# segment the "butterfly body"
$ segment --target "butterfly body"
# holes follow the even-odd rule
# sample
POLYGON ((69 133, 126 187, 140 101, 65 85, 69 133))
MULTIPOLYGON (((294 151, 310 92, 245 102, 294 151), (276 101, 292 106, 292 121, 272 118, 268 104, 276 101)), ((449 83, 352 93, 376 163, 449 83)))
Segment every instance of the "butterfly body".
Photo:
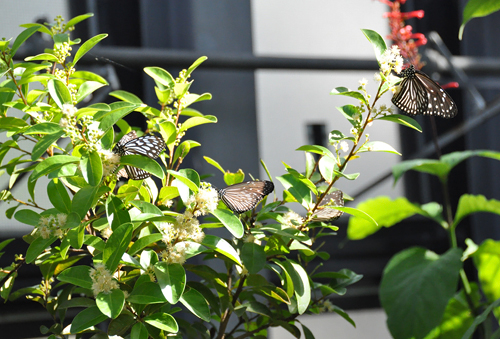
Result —
MULTIPOLYGON (((160 153, 165 149, 165 142, 161 137, 151 134, 143 135, 145 136, 137 137, 135 130, 123 136, 113 149, 113 152, 121 156, 136 154, 146 156, 152 159, 157 158, 160 153)), ((148 172, 136 167, 125 165, 123 170, 119 171, 118 176, 127 177, 134 180, 139 180, 147 178, 152 174, 148 172)))
POLYGON ((228 187, 218 190, 219 199, 221 199, 229 209, 238 214, 251 210, 266 196, 274 190, 274 184, 270 181, 248 181, 228 186, 228 187))
POLYGON ((343 216, 343 211, 338 210, 330 207, 331 206, 337 206, 341 207, 344 206, 343 193, 340 189, 325 196, 319 205, 320 209, 316 210, 314 214, 313 221, 332 221, 338 219, 342 214, 343 216), (333 200, 333 203, 330 202, 333 200))
POLYGON ((416 69, 411 65, 402 71, 399 76, 402 78, 399 89, 392 98, 392 103, 405 113, 411 116, 422 115, 428 115, 446 118, 453 118, 457 113, 457 107, 453 100, 445 90, 424 73, 416 69))

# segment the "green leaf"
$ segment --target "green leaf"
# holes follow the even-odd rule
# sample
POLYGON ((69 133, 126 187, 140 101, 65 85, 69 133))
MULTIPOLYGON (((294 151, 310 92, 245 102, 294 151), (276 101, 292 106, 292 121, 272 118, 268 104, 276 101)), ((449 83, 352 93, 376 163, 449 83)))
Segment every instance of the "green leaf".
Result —
POLYGON ((466 24, 472 19, 478 17, 483 17, 493 13, 500 9, 500 2, 497 0, 469 0, 466 5, 463 12, 463 17, 459 32, 459 39, 462 40, 463 34, 464 29, 466 24))
POLYGON ((100 34, 91 38, 81 45, 81 46, 77 51, 73 59, 73 63, 75 66, 77 62, 90 50, 99 42, 108 36, 108 34, 100 34))
POLYGON ((230 231, 233 236, 239 239, 244 235, 244 228, 239 218, 231 212, 227 210, 217 209, 211 212, 226 228, 226 229, 230 231))
POLYGON ((58 238, 54 236, 47 239, 44 239, 41 237, 36 238, 30 245, 27 251, 26 252, 26 263, 31 263, 35 261, 39 255, 58 239, 58 238))
POLYGON ((179 131, 179 133, 181 133, 189 129, 190 128, 200 125, 210 123, 216 123, 218 119, 214 116, 210 115, 205 115, 207 116, 199 117, 192 117, 186 120, 182 125, 179 131))
POLYGON ((111 227, 113 231, 114 230, 121 225, 126 223, 130 223, 131 221, 130 215, 125 205, 122 200, 113 195, 109 195, 106 201, 106 212, 108 223, 111 227))
POLYGON ((145 325, 140 322, 138 322, 134 324, 131 330, 130 337, 130 338, 135 339, 148 339, 149 337, 148 331, 145 325))
POLYGON ((74 196, 72 202, 72 212, 76 213, 80 216, 80 220, 84 218, 92 206, 95 199, 97 199, 97 194, 99 187, 95 186, 87 186, 80 189, 74 196))
POLYGON ((90 327, 98 324, 108 319, 106 315, 102 314, 97 306, 93 306, 85 309, 76 315, 71 324, 70 331, 72 333, 77 333, 81 332, 90 327))
POLYGON ((384 152, 391 153, 399 155, 401 155, 402 154, 397 151, 390 145, 386 143, 379 141, 371 141, 364 144, 363 145, 357 152, 357 153, 368 152, 384 152))
POLYGON ((311 290, 309 282, 309 278, 306 272, 300 264, 288 259, 282 262, 283 267, 287 272, 292 279, 295 292, 295 295, 297 299, 297 310, 299 314, 303 314, 307 309, 309 305, 311 298, 311 290))
POLYGON ((79 103, 92 93, 105 85, 100 82, 92 81, 85 81, 78 89, 78 91, 76 95, 76 103, 79 103))
POLYGON ((206 162, 218 169, 224 174, 225 174, 225 172, 221 165, 218 162, 211 158, 206 156, 203 156, 206 162))
POLYGON ((53 179, 48 183, 47 190, 47 194, 51 203, 52 203, 55 208, 64 213, 69 214, 71 213, 71 209, 72 203, 66 188, 62 182, 58 179, 53 179))
POLYGON ((198 189, 200 182, 200 178, 197 172, 191 169, 185 169, 178 171, 179 172, 172 170, 167 170, 167 172, 181 182, 186 186, 192 191, 196 193, 197 191, 198 193, 198 189))
POLYGON ((44 122, 42 123, 38 123, 29 127, 28 129, 23 132, 23 134, 27 135, 34 134, 50 134, 57 133, 64 130, 58 124, 50 122, 44 122))
POLYGON ((263 247, 258 245, 254 243, 244 243, 241 250, 241 259, 244 265, 247 269, 250 274, 256 274, 265 267, 267 258, 266 253, 263 247))
POLYGON ((82 171, 82 174, 86 181, 92 186, 97 186, 101 181, 103 173, 103 167, 100 155, 97 151, 92 151, 89 153, 87 152, 83 153, 80 163, 80 167, 82 171))
POLYGON ((206 56, 201 56, 189 67, 186 73, 186 78, 203 62, 208 59, 206 56))
POLYGON ((286 174, 276 178, 281 182, 287 191, 288 190, 292 195, 295 199, 307 209, 312 208, 313 200, 311 191, 307 185, 298 179, 294 176, 290 174, 286 174))
POLYGON ((95 15, 92 13, 87 13, 75 17, 71 19, 66 23, 66 27, 68 28, 73 26, 82 21, 95 15))
POLYGON ((40 215, 34 211, 32 210, 24 209, 16 212, 14 216, 15 219, 20 222, 26 224, 37 227, 40 218, 40 215))
POLYGON ((178 331, 178 325, 174 318, 169 314, 167 313, 155 313, 150 315, 143 318, 146 323, 150 325, 165 331, 172 333, 177 333, 178 331))
POLYGON ((73 104, 71 95, 69 90, 67 86, 61 80, 55 79, 50 79, 47 84, 47 87, 51 97, 60 109, 63 109, 63 104, 68 104, 72 105, 73 104))
POLYGON ((220 253, 224 255, 233 261, 237 264, 241 266, 242 265, 241 260, 238 254, 231 244, 225 240, 216 236, 206 234, 201 244, 220 253))
MULTIPOLYGON (((358 240, 363 239, 376 232, 382 227, 390 227, 396 225, 401 221, 414 215, 419 214, 429 218, 443 225, 444 222, 440 214, 441 210, 439 209, 432 211, 417 204, 413 204, 406 199, 402 197, 392 200, 388 197, 379 197, 367 200, 359 204, 356 209, 365 213, 375 220, 376 224, 361 216, 357 215, 349 219, 347 234, 348 238, 352 240, 358 240)), ((338 207, 338 209, 350 213, 343 208, 338 207)))
POLYGON ((420 132, 422 132, 422 128, 414 118, 404 115, 396 114, 392 114, 390 115, 378 118, 375 120, 382 120, 394 122, 404 126, 412 128, 420 132))
POLYGON ((122 90, 115 90, 117 91, 112 91, 109 95, 117 98, 123 101, 129 102, 135 104, 142 105, 143 103, 141 99, 139 97, 132 93, 122 90))
POLYGON ((84 265, 80 266, 69 267, 56 276, 59 281, 69 283, 83 288, 90 289, 92 288, 92 280, 90 277, 90 267, 84 265))
POLYGON ((140 107, 140 105, 123 102, 119 102, 124 105, 115 105, 113 109, 109 112, 105 112, 101 115, 95 115, 95 120, 100 121, 99 128, 105 133, 117 123, 121 119, 135 110, 140 107))
POLYGON ((304 151, 318 154, 323 155, 330 156, 328 157, 334 158, 334 156, 329 149, 323 146, 317 145, 305 145, 296 149, 296 151, 304 151))
POLYGON ((120 314, 122 310, 125 303, 125 296, 123 292, 119 289, 113 289, 110 293, 106 293, 100 292, 96 297, 96 304, 99 309, 103 314, 112 319, 117 318, 120 314))
POLYGON ((120 158, 120 163, 123 165, 127 165, 135 167, 140 168, 152 174, 161 179, 165 178, 163 170, 159 164, 155 160, 143 155, 135 154, 130 155, 125 155, 120 158))
POLYGON ((46 152, 48 148, 54 144, 54 142, 55 142, 65 134, 65 132, 61 130, 53 134, 48 134, 46 135, 37 142, 33 148, 33 150, 31 156, 31 160, 35 161, 39 158, 46 152))
POLYGON ((363 94, 357 91, 350 91, 348 88, 344 87, 335 87, 330 93, 330 94, 335 95, 341 95, 350 97, 354 98, 367 105, 368 103, 366 99, 363 95, 363 94))
MULTIPOLYGON (((500 241, 496 241, 491 239, 488 239, 483 242, 472 256, 476 267, 478 271, 478 277, 481 284, 482 290, 488 301, 492 302, 500 298, 500 292, 498 288, 498 283, 500 280, 500 241)), ((500 309, 494 311, 497 318, 500 316, 500 309)))
POLYGON ((239 305, 235 307, 236 312, 237 311, 244 310, 244 311, 262 315, 270 318, 274 317, 271 311, 267 306, 262 303, 255 301, 250 301, 239 305))
POLYGON ((18 118, 12 117, 2 117, 0 120, 0 130, 12 131, 16 131, 23 127, 28 126, 28 124, 23 120, 18 118))
POLYGON ((430 331, 440 323, 448 303, 455 293, 458 284, 459 272, 462 267, 461 257, 462 251, 456 248, 451 249, 441 256, 424 248, 413 247, 396 254, 390 261, 384 270, 380 288, 380 297, 381 303, 388 317, 387 324, 391 333, 394 338, 414 338, 419 339, 425 337, 430 331))
POLYGON ((186 283, 186 274, 184 269, 182 265, 178 264, 169 264, 163 261, 164 262, 158 262, 154 264, 154 271, 159 285, 164 296, 170 304, 174 304, 178 302, 182 295, 184 291, 186 283))
POLYGON ((159 83, 168 88, 173 88, 175 84, 175 83, 174 79, 170 73, 163 69, 159 67, 147 67, 145 68, 144 69, 145 73, 147 74, 159 83))
MULTIPOLYGON (((462 339, 468 339, 472 338, 473 335, 477 326, 482 323, 486 321, 489 315, 492 311, 495 308, 500 306, 500 299, 498 299, 495 301, 486 308, 483 312, 475 318, 472 324, 468 329, 464 335, 463 334, 462 339)), ((492 335, 490 338, 499 338, 492 335)))
POLYGON ((38 26, 33 26, 26 29, 18 35, 13 44, 10 53, 11 57, 13 58, 20 46, 31 36, 40 29, 39 28, 38 26))
POLYGON ((496 214, 500 214, 500 201, 494 199, 488 200, 482 195, 475 195, 464 194, 460 198, 457 208, 457 210, 453 224, 453 229, 466 217, 471 214, 481 212, 488 212, 496 214))
POLYGON ((149 282, 145 282, 140 284, 136 284, 131 294, 127 299, 128 302, 147 305, 145 304, 163 303, 168 302, 164 296, 160 287, 157 283, 149 282))
POLYGON ((208 303, 201 293, 194 289, 189 289, 188 291, 184 292, 182 296, 179 301, 192 313, 201 319, 207 322, 210 322, 211 318, 210 312, 210 308, 208 303))
POLYGON ((153 234, 147 235, 140 238, 133 243, 128 252, 130 255, 134 255, 138 253, 138 252, 151 244, 158 242, 162 239, 162 235, 159 233, 155 233, 153 234))
POLYGON ((373 47, 375 52, 376 58, 379 62, 380 65, 380 60, 382 56, 387 48, 386 44, 383 38, 375 31, 367 29, 363 29, 361 30, 367 39, 369 40, 373 47))
POLYGON ((451 170, 451 166, 441 161, 432 159, 415 159, 401 162, 393 166, 392 170, 394 178, 394 184, 396 184, 400 177, 406 172, 410 170, 413 170, 430 174, 438 176, 441 181, 445 182, 449 172, 451 170))
POLYGON ((114 272, 118 266, 121 259, 123 255, 127 249, 132 238, 133 227, 133 223, 126 223, 121 225, 117 228, 113 230, 113 232, 106 243, 103 253, 103 261, 107 268, 110 272, 114 272))

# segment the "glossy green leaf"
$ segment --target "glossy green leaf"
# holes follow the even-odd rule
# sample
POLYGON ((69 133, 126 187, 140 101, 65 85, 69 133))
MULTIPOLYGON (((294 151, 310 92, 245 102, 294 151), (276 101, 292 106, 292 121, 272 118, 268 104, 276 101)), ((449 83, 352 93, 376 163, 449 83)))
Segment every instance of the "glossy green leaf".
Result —
POLYGON ((194 62, 193 63, 188 69, 186 73, 187 77, 188 76, 202 63, 206 60, 209 59, 205 56, 201 56, 194 62))
POLYGON ((65 132, 61 130, 53 134, 48 134, 46 135, 42 138, 34 145, 31 156, 31 160, 35 161, 36 160, 42 156, 47 150, 50 147, 65 134, 65 132))
POLYGON ((51 203, 52 203, 54 207, 58 209, 59 211, 67 214, 71 214, 71 207, 72 205, 71 200, 64 184, 58 179, 53 179, 48 183, 47 190, 47 194, 51 203))
POLYGON ((500 214, 500 201, 494 199, 488 200, 482 195, 473 195, 465 194, 460 197, 453 225, 454 229, 463 219, 471 214, 481 212, 487 212, 496 214, 500 214))
POLYGON ((94 14, 92 13, 87 13, 85 14, 79 15, 71 19, 66 23, 66 27, 68 28, 73 26, 82 21, 94 16, 94 14))
POLYGON ((218 162, 211 158, 206 156, 203 156, 206 162, 218 169, 224 174, 225 172, 221 165, 218 162))
POLYGON ((372 141, 365 143, 362 147, 361 146, 357 152, 357 153, 368 152, 384 152, 391 153, 399 155, 401 155, 402 154, 397 151, 390 145, 384 142, 378 141, 372 141))
POLYGON ((148 304, 163 303, 168 302, 164 296, 160 287, 157 283, 149 282, 145 282, 135 286, 131 294, 127 299, 128 302, 139 304, 144 304, 144 305, 148 304))
POLYGON ((194 289, 190 289, 183 293, 183 294, 179 301, 185 306, 188 310, 199 318, 207 322, 211 321, 210 309, 209 305, 201 293, 194 289))
MULTIPOLYGON (((464 335, 463 334, 462 339, 468 339, 472 338, 473 335, 477 326, 486 321, 489 315, 492 311, 494 309, 500 306, 500 299, 498 299, 491 304, 479 315, 475 318, 472 324, 468 329, 464 335)), ((499 337, 493 335, 490 338, 494 339, 499 337)), ((498 329, 497 332, 498 334, 498 329)))
POLYGON ((186 120, 182 125, 179 131, 179 133, 183 132, 189 129, 190 128, 200 125, 210 123, 216 123, 218 119, 214 116, 210 115, 206 115, 202 117, 192 117, 186 120))
POLYGON ((83 101, 85 99, 91 94, 98 89, 106 85, 100 82, 92 81, 85 81, 78 89, 78 91, 76 95, 76 102, 79 103, 83 101))
POLYGON ((103 167, 100 155, 97 151, 92 151, 89 153, 84 153, 81 159, 80 164, 81 171, 83 176, 89 185, 93 186, 97 186, 101 181, 103 174, 103 167))
POLYGON ((383 38, 375 31, 368 29, 363 29, 361 30, 367 39, 369 40, 373 47, 375 52, 376 58, 377 59, 379 63, 382 56, 387 48, 386 44, 383 38))
POLYGON ((74 196, 72 202, 72 212, 76 213, 83 219, 92 206, 95 199, 98 199, 97 194, 99 187, 95 186, 89 186, 82 187, 74 196))
POLYGON ((178 302, 182 295, 184 291, 186 283, 186 274, 184 269, 182 265, 178 264, 169 264, 165 261, 154 263, 154 269, 157 280, 163 294, 169 303, 174 304, 178 302))
POLYGON ((367 103, 366 99, 363 95, 363 94, 357 91, 350 91, 348 88, 344 87, 335 87, 330 93, 330 94, 335 95, 341 95, 350 97, 354 98, 367 105, 367 103))
POLYGON ((173 88, 175 83, 174 79, 170 73, 163 69, 159 67, 147 67, 145 68, 144 69, 145 73, 164 86, 168 88, 173 88))
POLYGON ((295 199, 307 209, 312 208, 313 200, 311 191, 307 185, 289 173, 284 175, 276 178, 283 184, 284 188, 292 194, 295 199))
POLYGON ((26 224, 33 226, 38 226, 39 220, 41 215, 32 210, 27 209, 23 209, 16 212, 14 216, 15 219, 20 222, 26 224))
POLYGON ((67 86, 60 80, 56 79, 52 79, 47 82, 47 87, 52 99, 57 105, 61 109, 63 109, 63 105, 67 104, 71 105, 73 104, 71 94, 67 86))
POLYGON ((311 290, 309 282, 309 278, 306 272, 303 267, 299 264, 291 260, 286 260, 282 262, 283 266, 292 279, 295 292, 295 296, 297 300, 297 310, 299 314, 303 314, 307 309, 311 300, 311 290))
POLYGON ((265 267, 267 258, 266 253, 263 247, 254 243, 244 243, 241 250, 241 259, 244 265, 247 269, 250 274, 256 274, 265 267))
POLYGON ((141 99, 139 97, 132 93, 122 90, 117 90, 109 93, 109 95, 119 99, 123 101, 129 102, 135 104, 142 105, 143 103, 141 99))
POLYGON ((58 239, 58 238, 53 236, 49 238, 45 239, 41 237, 36 238, 30 245, 27 251, 26 250, 26 255, 25 259, 27 264, 34 262, 39 255, 58 239))
POLYGON ((240 219, 233 213, 227 210, 219 209, 214 210, 210 213, 213 215, 223 224, 226 229, 230 231, 233 236, 239 239, 244 235, 244 228, 242 224, 240 219))
POLYGON ((458 284, 459 272, 462 267, 461 257, 462 252, 459 248, 451 249, 441 256, 424 248, 413 247, 396 254, 390 261, 384 270, 383 276, 380 288, 380 297, 381 303, 388 317, 387 324, 391 333, 394 338, 423 338, 435 327, 440 323, 448 303, 455 293, 458 284))
POLYGON ((108 34, 100 34, 91 38, 82 44, 80 48, 77 51, 73 59, 73 64, 75 64, 90 50, 98 43, 102 40, 108 36, 108 34))
POLYGON ((130 337, 132 339, 147 339, 149 338, 149 334, 147 329, 145 325, 140 322, 138 322, 134 324, 131 330, 130 337))
POLYGON ((0 130, 12 131, 16 131, 23 127, 25 127, 29 125, 23 120, 18 118, 12 117, 2 117, 0 120, 0 130))
POLYGON ((196 193, 197 191, 198 193, 198 189, 200 182, 200 178, 197 172, 191 169, 182 169, 184 170, 177 171, 171 170, 167 170, 167 172, 185 185, 192 191, 196 193))
POLYGON ((120 163, 123 165, 127 165, 135 167, 140 168, 152 174, 161 179, 165 178, 163 170, 159 164, 155 160, 150 158, 146 156, 135 154, 125 155, 120 158, 120 163))
POLYGON ((158 242, 162 239, 162 235, 159 233, 155 233, 153 234, 147 235, 140 238, 136 240, 130 248, 128 252, 130 255, 134 255, 138 253, 138 252, 151 244, 158 242))
POLYGON ((394 122, 404 126, 409 127, 416 130, 420 132, 422 132, 422 128, 414 118, 405 115, 395 114, 391 114, 391 115, 380 117, 375 120, 382 120, 394 122))
MULTIPOLYGON (((492 302, 500 298, 500 291, 498 288, 498 283, 500 280, 500 241, 496 241, 491 239, 488 239, 483 242, 472 256, 478 272, 478 276, 481 286, 483 292, 489 302, 492 302)), ((500 317, 500 308, 495 310, 495 316, 500 317)))
POLYGON ((444 221, 442 221, 441 213, 440 209, 432 211, 426 207, 411 203, 407 199, 402 197, 392 200, 388 197, 379 197, 367 200, 357 205, 356 209, 365 213, 375 220, 376 224, 365 218, 360 215, 350 218, 347 231, 348 238, 352 240, 358 240, 363 239, 376 232, 382 227, 391 227, 403 220, 417 214, 427 217, 444 226, 444 221))
POLYGON ((83 265, 81 266, 76 266, 70 267, 61 272, 57 277, 58 281, 69 283, 83 288, 90 289, 92 288, 92 280, 90 277, 90 267, 83 265))
POLYGON ((327 148, 323 146, 317 145, 305 145, 296 149, 296 151, 304 151, 318 154, 323 155, 329 156, 329 157, 333 158, 334 156, 331 151, 327 148))
POLYGON ((23 132, 23 134, 27 135, 34 134, 51 134, 60 132, 62 129, 59 124, 54 123, 50 122, 41 122, 43 123, 38 123, 29 127, 28 129, 23 132))
POLYGON ((99 309, 103 314, 112 319, 117 318, 120 314, 124 306, 125 302, 125 296, 123 292, 119 289, 113 289, 110 293, 106 293, 100 292, 96 297, 96 304, 99 309))
POLYGON ((150 325, 170 333, 177 333, 179 328, 177 323, 171 315, 167 313, 154 313, 143 318, 146 323, 150 325))
POLYGON ((220 238, 216 236, 207 234, 204 238, 201 244, 211 249, 215 250, 215 251, 224 255, 233 261, 237 264, 241 266, 242 265, 241 260, 238 254, 231 244, 224 239, 220 238))
POLYGON ((36 32, 40 29, 36 26, 33 26, 26 29, 19 34, 15 40, 13 44, 10 52, 10 56, 13 58, 20 46, 30 37, 36 32))
POLYGON ((121 119, 132 112, 140 106, 140 105, 123 102, 122 101, 123 105, 118 106, 110 111, 98 116, 96 114, 95 119, 99 119, 100 122, 99 127, 103 132, 107 132, 111 128, 121 119))
POLYGON ((112 229, 114 230, 121 225, 130 222, 131 220, 129 213, 125 205, 122 200, 113 195, 109 195, 106 201, 105 208, 106 206, 106 214, 108 222, 112 229))
POLYGON ((123 254, 124 254, 127 249, 132 238, 133 227, 133 223, 126 223, 121 225, 117 228, 113 230, 113 232, 107 241, 103 253, 103 261, 107 268, 110 272, 114 272, 118 266, 123 254))
POLYGON ((469 0, 464 8, 463 13, 462 23, 460 27, 459 34, 459 39, 461 40, 463 36, 463 32, 466 24, 472 19, 478 17, 483 17, 491 14, 499 10, 500 10, 500 2, 496 0, 469 0))
POLYGON ((95 307, 90 307, 83 310, 75 316, 71 324, 70 329, 71 333, 77 333, 81 332, 90 327, 98 324, 108 319, 106 315, 102 314, 97 306, 93 306, 95 307))

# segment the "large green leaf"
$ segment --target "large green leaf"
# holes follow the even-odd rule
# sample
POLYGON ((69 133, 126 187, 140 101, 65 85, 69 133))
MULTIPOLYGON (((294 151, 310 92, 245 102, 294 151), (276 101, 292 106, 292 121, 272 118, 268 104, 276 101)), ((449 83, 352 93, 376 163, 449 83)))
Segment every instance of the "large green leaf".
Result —
POLYGON ((405 115, 397 114, 391 114, 391 115, 380 117, 375 120, 382 120, 394 122, 404 126, 412 128, 420 132, 422 132, 422 128, 414 118, 405 115))
POLYGON ((231 244, 224 239, 220 238, 216 236, 207 234, 204 238, 201 244, 222 254, 232 260, 237 264, 241 266, 242 265, 241 260, 238 254, 231 244))
POLYGON ((133 223, 126 223, 121 225, 117 228, 113 230, 113 232, 106 243, 103 253, 103 261, 107 269, 111 272, 115 271, 123 255, 128 247, 132 237, 133 227, 133 223))
POLYGON ((90 267, 82 265, 83 266, 78 266, 70 267, 61 272, 57 277, 58 281, 69 283, 87 289, 91 289, 93 283, 90 277, 90 267))
POLYGON ((41 215, 32 210, 27 209, 23 209, 16 212, 14 216, 15 219, 20 222, 26 224, 33 226, 38 226, 39 220, 41 215))
POLYGON ((77 51, 73 59, 73 63, 76 64, 80 59, 82 57, 100 41, 108 36, 108 34, 100 34, 98 35, 93 37, 88 40, 82 44, 80 48, 77 51))
POLYGON ((119 289, 113 289, 110 293, 106 293, 102 292, 97 295, 96 300, 96 304, 101 312, 108 317, 113 319, 117 318, 120 314, 122 310, 125 303, 125 296, 123 292, 119 289))
POLYGON ((47 190, 47 194, 51 203, 60 211, 67 214, 71 214, 71 207, 72 205, 71 200, 64 184, 58 179, 53 179, 48 183, 47 190))
POLYGON ((123 102, 121 101, 122 105, 115 105, 111 111, 105 112, 101 115, 96 115, 95 118, 100 122, 99 127, 103 132, 107 132, 111 128, 121 119, 132 112, 136 109, 140 107, 140 105, 123 102))
POLYGON ((182 125, 179 131, 179 133, 185 131, 190 128, 203 124, 212 123, 216 123, 218 119, 214 116, 208 115, 201 117, 192 117, 186 120, 182 125))
POLYGON ((49 238, 45 239, 41 237, 36 238, 30 245, 27 250, 26 253, 26 263, 30 263, 34 262, 37 257, 44 251, 53 243, 58 239, 58 238, 54 236, 49 238))
POLYGON ((108 319, 106 315, 102 314, 97 306, 90 307, 85 309, 76 315, 71 324, 71 328, 70 329, 71 333, 78 333, 90 327, 98 324, 108 319))
POLYGON ((242 246, 241 253, 241 259, 244 265, 247 269, 250 274, 255 274, 265 267, 267 258, 266 253, 263 247, 254 243, 246 243, 242 246))
POLYGON ((231 233, 235 237, 239 239, 243 236, 244 232, 244 228, 242 224, 240 219, 231 212, 227 210, 217 209, 211 212, 231 233))
POLYGON ((34 145, 31 156, 31 160, 35 161, 36 160, 42 156, 47 150, 50 147, 62 136, 63 136, 65 132, 61 130, 52 134, 48 134, 43 137, 34 145))
POLYGON ((208 303, 201 293, 194 289, 190 289, 183 293, 183 294, 179 301, 190 311, 195 315, 201 319, 207 322, 211 320, 210 312, 210 308, 208 303))
POLYGON ((466 24, 472 19, 478 17, 483 17, 493 13, 500 9, 500 1, 496 0, 469 0, 466 5, 463 11, 463 17, 459 32, 459 39, 462 39, 464 29, 466 24))
POLYGON ((46 175, 51 172, 56 170, 64 165, 71 163, 76 163, 80 161, 79 157, 63 155, 57 155, 47 158, 38 164, 30 176, 30 181, 35 181, 42 176, 46 175))
POLYGON ((464 194, 460 198, 457 209, 453 225, 454 229, 464 218, 473 213, 483 212, 487 212, 496 214, 500 214, 500 201, 494 199, 488 200, 482 195, 475 195, 464 194))
POLYGON ((150 158, 146 156, 135 154, 125 155, 120 158, 120 163, 123 165, 127 165, 135 167, 140 168, 156 176, 161 179, 165 178, 163 170, 159 164, 155 160, 150 158))
POLYGON ((198 192, 198 188, 200 183, 200 178, 197 172, 191 169, 182 169, 184 170, 177 171, 171 170, 167 170, 168 173, 173 176, 182 183, 195 193, 198 192))
POLYGON ((97 186, 101 181, 103 174, 103 167, 100 155, 97 151, 92 151, 90 152, 84 152, 80 161, 80 166, 83 176, 89 185, 93 186, 97 186))
POLYGON ((114 230, 121 225, 127 223, 131 221, 130 215, 125 205, 122 200, 111 194, 107 197, 105 208, 106 206, 106 212, 108 223, 111 227, 113 231, 114 230))
POLYGON ((177 333, 179 328, 177 323, 171 315, 167 313, 154 313, 143 318, 144 322, 150 325, 165 331, 172 333, 177 333))
POLYGON ((10 53, 11 57, 13 58, 20 46, 31 36, 37 31, 39 30, 39 26, 33 26, 26 29, 18 35, 13 44, 10 53))
POLYGON ((462 252, 459 248, 451 249, 441 256, 424 248, 413 247, 396 254, 390 261, 384 270, 380 288, 380 297, 381 303, 388 317, 387 324, 394 339, 412 338, 419 339, 423 338, 435 327, 439 325, 449 301, 455 293, 458 284, 459 272, 462 267, 461 257, 462 252))
POLYGON ((60 80, 56 79, 52 79, 47 82, 47 87, 52 98, 59 108, 62 109, 64 104, 72 104, 72 99, 71 94, 67 86, 60 80))
POLYGON ((291 278, 292 279, 296 298, 297 300, 297 310, 299 314, 303 314, 307 309, 309 305, 311 298, 311 290, 309 282, 309 278, 306 272, 303 267, 299 264, 291 260, 288 259, 282 262, 283 267, 291 278))
POLYGON ((380 64, 380 60, 382 56, 387 48, 386 44, 383 38, 375 31, 368 29, 363 29, 361 30, 367 39, 369 40, 373 47, 375 52, 376 58, 379 62, 380 64))
POLYGON ((438 160, 430 159, 415 159, 401 162, 393 166, 392 170, 394 178, 394 185, 404 173, 410 170, 413 170, 430 174, 438 176, 441 181, 445 182, 448 174, 452 167, 446 163, 442 162, 438 160))
POLYGON ((344 87, 335 87, 330 93, 330 94, 335 95, 341 95, 350 97, 354 98, 367 105, 368 103, 366 99, 363 95, 363 94, 357 91, 350 91, 348 88, 344 87))
MULTIPOLYGON (((443 225, 440 206, 435 204, 431 206, 413 204, 403 197, 392 200, 388 197, 379 197, 367 200, 359 204, 356 209, 365 213, 375 220, 376 223, 360 216, 351 217, 348 224, 347 235, 350 240, 358 240, 363 239, 376 232, 383 227, 390 227, 416 214, 419 214, 429 218, 443 225)), ((338 208, 343 210, 345 208, 338 208)))
POLYGON ((168 302, 164 296, 160 287, 157 283, 149 282, 144 282, 146 283, 136 284, 131 294, 127 299, 128 302, 139 304, 146 304, 163 303, 168 302))
MULTIPOLYGON (((478 272, 478 277, 481 284, 482 290, 488 301, 488 302, 492 302, 500 298, 499 281, 500 283, 500 241, 496 241, 491 239, 488 239, 483 242, 472 256, 478 272)), ((500 317, 500 308, 494 310, 496 317, 500 317)))
POLYGON ((169 303, 174 304, 178 302, 182 295, 184 291, 186 283, 186 274, 184 268, 179 264, 169 264, 165 262, 157 262, 154 266, 155 275, 161 288, 162 293, 169 303))
POLYGON ((312 194, 311 191, 307 185, 299 179, 294 176, 290 174, 286 174, 276 178, 281 182, 287 191, 288 190, 292 195, 295 199, 307 209, 311 208, 313 204, 312 194))
POLYGON ((74 196, 72 202, 72 212, 77 213, 80 217, 80 219, 83 219, 91 208, 94 202, 98 198, 97 194, 98 194, 99 187, 95 186, 89 186, 82 187, 74 196))

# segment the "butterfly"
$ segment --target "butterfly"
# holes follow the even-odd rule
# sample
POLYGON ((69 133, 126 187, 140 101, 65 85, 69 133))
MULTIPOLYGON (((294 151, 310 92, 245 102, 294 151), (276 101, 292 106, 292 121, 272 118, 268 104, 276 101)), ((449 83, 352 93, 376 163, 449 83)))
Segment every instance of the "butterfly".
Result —
POLYGON ((321 202, 318 207, 322 209, 316 210, 314 214, 313 221, 332 221, 337 219, 342 216, 344 212, 330 207, 331 206, 335 206, 344 207, 343 192, 338 190, 326 195, 321 202))
POLYGON ((228 186, 228 187, 218 190, 218 196, 224 203, 227 207, 235 213, 242 213, 251 210, 266 196, 274 190, 274 184, 270 181, 248 181, 228 186))
POLYGON ((415 69, 413 65, 411 65, 402 71, 398 76, 402 78, 398 90, 394 95, 392 99, 392 103, 405 113, 411 116, 419 115, 421 114, 441 117, 446 118, 452 118, 456 116, 457 112, 457 107, 453 100, 444 89, 423 72, 415 69))
MULTIPOLYGON (((125 135, 116 145, 113 149, 113 153, 117 154, 121 156, 135 154, 143 155, 153 159, 157 158, 160 153, 165 149, 165 142, 161 137, 151 134, 143 135, 145 136, 137 137, 135 130, 125 135)), ((139 180, 147 178, 151 176, 150 173, 136 167, 126 165, 118 172, 118 176, 129 178, 135 180, 139 180)))

